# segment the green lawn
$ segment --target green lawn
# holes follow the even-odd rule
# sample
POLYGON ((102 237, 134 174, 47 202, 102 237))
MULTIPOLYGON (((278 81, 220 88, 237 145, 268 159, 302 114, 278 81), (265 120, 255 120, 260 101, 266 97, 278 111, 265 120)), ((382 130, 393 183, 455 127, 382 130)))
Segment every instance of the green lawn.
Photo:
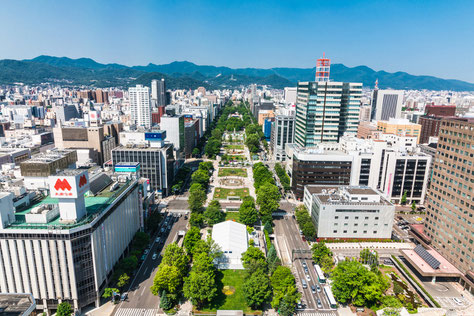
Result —
POLYGON ((242 199, 244 197, 249 195, 249 189, 247 188, 239 188, 235 189, 219 188, 219 187, 215 189, 215 190, 213 199, 220 200, 228 199, 226 198, 229 196, 233 197, 238 196, 242 199))
POLYGON ((219 177, 233 176, 242 177, 247 177, 247 170, 242 168, 220 168, 218 174, 219 177))
POLYGON ((243 284, 245 277, 245 270, 217 270, 216 284, 218 287, 218 296, 209 304, 199 311, 202 312, 215 312, 218 310, 243 310, 244 314, 259 314, 259 311, 255 311, 247 306, 243 291, 243 284))
POLYGON ((227 149, 242 150, 244 150, 244 145, 227 145, 226 144, 225 149, 227 149))
POLYGON ((227 211, 229 212, 225 212, 226 218, 225 216, 225 221, 230 220, 238 222, 240 222, 239 217, 239 212, 227 211))

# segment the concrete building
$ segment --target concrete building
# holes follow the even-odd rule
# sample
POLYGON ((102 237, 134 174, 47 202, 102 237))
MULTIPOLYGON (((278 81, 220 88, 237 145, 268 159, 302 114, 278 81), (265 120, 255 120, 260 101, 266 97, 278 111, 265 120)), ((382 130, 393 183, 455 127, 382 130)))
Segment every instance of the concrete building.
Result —
POLYGON ((151 96, 152 100, 155 100, 156 102, 157 107, 163 107, 167 105, 166 98, 166 84, 164 78, 160 79, 162 80, 155 80, 157 79, 152 80, 151 85, 151 96))
POLYGON ((129 144, 131 145, 117 147, 112 150, 112 161, 114 166, 121 163, 135 162, 140 164, 140 174, 143 178, 147 178, 150 182, 151 190, 157 191, 159 195, 166 196, 170 193, 171 185, 174 178, 174 167, 175 161, 173 153, 173 144, 164 144, 160 147, 154 147, 144 144, 129 144))
POLYGON ((257 120, 259 125, 263 125, 265 120, 268 119, 274 118, 275 116, 274 111, 272 110, 260 110, 258 113, 258 118, 257 120))
POLYGON ((32 293, 38 310, 52 314, 61 302, 68 302, 79 313, 83 307, 94 304, 98 307, 103 292, 113 271, 114 266, 127 248, 140 227, 140 217, 139 184, 135 178, 119 184, 114 192, 110 192, 109 187, 94 195, 83 195, 90 189, 87 171, 74 170, 49 177, 51 194, 25 209, 15 211, 11 203, 11 196, 0 195, 0 292, 5 293, 32 293))
POLYGON ((33 314, 36 308, 35 298, 30 294, 0 294, 0 305, 1 313, 0 315, 5 316, 29 316, 33 314))
POLYGON ((382 120, 386 121, 392 118, 398 119, 401 118, 403 99, 404 94, 403 90, 384 90, 374 89, 372 96, 372 102, 371 106, 372 110, 371 119, 379 121, 382 120))
POLYGON ((297 92, 295 142, 302 147, 311 147, 316 145, 321 142, 337 142, 342 135, 347 132, 356 133, 359 120, 360 101, 362 90, 362 83, 326 82, 298 82, 297 92))
POLYGON ((151 128, 151 112, 150 95, 149 88, 141 85, 137 85, 136 87, 130 87, 128 91, 129 95, 131 111, 131 116, 132 122, 138 126, 141 126, 147 128, 151 128))
POLYGON ((279 161, 285 161, 286 159, 285 147, 286 145, 294 142, 295 116, 281 115, 277 115, 272 125, 271 132, 270 147, 270 151, 273 159, 279 161))
POLYGON ((377 126, 375 122, 373 122, 361 121, 358 126, 357 133, 357 137, 363 139, 378 139, 383 132, 377 130, 377 126))
POLYGON ((421 126, 420 139, 420 144, 427 144, 431 136, 432 137, 437 137, 439 133, 440 124, 443 117, 439 116, 421 116, 418 121, 421 126))
POLYGON ((297 94, 297 88, 295 87, 285 87, 284 90, 284 102, 287 104, 296 104, 297 94))
POLYGON ((431 239, 431 245, 466 275, 462 278, 462 283, 473 292, 474 288, 474 255, 473 248, 474 224, 473 220, 474 212, 474 204, 472 200, 474 178, 473 174, 474 138, 474 120, 470 118, 446 118, 441 121, 439 138, 436 156, 433 168, 433 175, 430 190, 427 199, 427 217, 425 221, 425 232, 431 239))
POLYGON ((314 148, 302 148, 295 144, 287 144, 286 149, 287 161, 286 170, 291 180, 291 186, 296 198, 302 199, 304 186, 309 184, 328 185, 339 185, 368 186, 383 193, 386 199, 398 204, 406 191, 407 202, 423 203, 429 178, 429 168, 431 157, 418 151, 416 147, 416 137, 399 136, 391 134, 381 134, 380 139, 373 139, 363 140, 351 135, 346 135, 342 137, 339 143, 322 143, 314 148))
POLYGON ((392 134, 400 136, 413 136, 417 137, 417 143, 419 143, 421 132, 421 125, 413 123, 406 119, 390 119, 387 121, 377 121, 377 130, 387 134, 392 134))
POLYGON ((56 114, 56 121, 58 124, 61 123, 63 124, 68 121, 74 118, 82 118, 82 116, 78 109, 78 106, 71 104, 67 104, 69 105, 65 105, 55 106, 53 109, 56 114))
POLYGON ((173 144, 175 151, 179 151, 183 150, 185 142, 185 121, 183 115, 175 116, 170 116, 166 115, 161 117, 160 129, 166 131, 167 136, 166 140, 173 144))
POLYGON ((196 147, 200 139, 199 119, 195 119, 190 121, 185 122, 185 144, 184 151, 186 158, 187 158, 191 157, 193 149, 196 147))
POLYGON ((456 114, 456 106, 454 105, 433 105, 435 104, 429 105, 429 104, 425 106, 425 115, 430 115, 448 117, 457 115, 456 114))
POLYGON ((324 239, 391 239, 391 234, 395 211, 395 206, 383 197, 381 193, 367 187, 353 186, 307 185, 304 190, 304 203, 310 213, 311 217, 316 229, 317 238, 324 239))
POLYGON ((223 256, 216 262, 219 269, 244 269, 241 259, 242 255, 248 248, 248 236, 246 226, 242 224, 232 221, 226 221, 214 225, 212 231, 212 238, 221 249, 223 256))
POLYGON ((56 126, 53 130, 55 145, 58 149, 85 149, 89 150, 89 157, 91 161, 100 165, 111 159, 110 152, 116 145, 116 141, 114 137, 106 137, 103 126, 93 127, 66 127, 56 126))

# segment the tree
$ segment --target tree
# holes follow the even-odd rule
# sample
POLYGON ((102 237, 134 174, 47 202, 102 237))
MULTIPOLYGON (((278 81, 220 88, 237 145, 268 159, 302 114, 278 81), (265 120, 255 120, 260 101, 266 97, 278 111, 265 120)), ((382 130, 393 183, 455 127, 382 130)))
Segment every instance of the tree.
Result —
POLYGON ((325 256, 330 256, 331 258, 333 254, 332 253, 328 247, 326 246, 324 242, 313 243, 311 250, 312 250, 312 256, 313 260, 316 264, 320 264, 321 259, 325 256))
POLYGON ((184 238, 183 245, 189 255, 191 255, 193 251, 193 249, 196 243, 201 239, 201 235, 200 230, 198 227, 192 226, 186 233, 184 238))
POLYGON ((248 135, 245 143, 247 147, 248 147, 250 152, 255 153, 258 151, 259 147, 260 140, 259 136, 255 134, 248 135))
MULTIPOLYGON (((150 241, 150 237, 147 233, 141 232, 137 232, 134 237, 132 243, 132 248, 134 248, 140 251, 140 252, 144 250, 148 245, 150 241)), ((154 214, 155 212, 151 213, 154 214)))
POLYGON ((173 306, 172 302, 169 298, 167 294, 166 290, 163 290, 160 296, 160 308, 161 308, 166 311, 167 310, 171 309, 173 306))
POLYGON ((270 247, 270 248, 267 255, 267 262, 269 270, 269 272, 271 275, 280 264, 281 266, 281 261, 277 255, 277 253, 273 244, 270 247))
POLYGON ((416 204, 414 200, 411 205, 412 212, 413 211, 417 210, 416 209, 416 204))
POLYGON ((154 278, 153 283, 151 290, 152 294, 158 295, 164 291, 173 294, 177 294, 177 291, 180 286, 182 282, 182 276, 176 266, 171 266, 162 262, 159 266, 158 270, 154 278))
POLYGON ((190 190, 190 193, 188 199, 188 203, 189 207, 192 212, 200 212, 207 198, 206 194, 203 189, 197 189, 197 186, 193 187, 195 188, 194 190, 190 190))
POLYGON ((280 196, 278 188, 273 184, 269 183, 265 183, 258 188, 257 194, 257 198, 256 202, 260 209, 260 216, 267 219, 271 220, 271 216, 273 212, 274 212, 278 209, 279 205, 280 196))
POLYGON ((138 265, 138 261, 137 257, 132 255, 125 258, 119 263, 118 268, 119 270, 123 270, 126 273, 131 273, 136 269, 138 265))
POLYGON ((323 272, 329 275, 334 267, 334 262, 331 255, 324 255, 320 260, 320 265, 323 272))
POLYGON ((119 278, 118 283, 117 281, 117 286, 120 288, 122 288, 128 284, 130 279, 130 277, 125 273, 123 273, 119 278))
POLYGON ((267 266, 266 259, 264 254, 259 248, 251 246, 252 247, 248 247, 247 251, 243 253, 242 254, 241 260, 245 269, 248 270, 255 270, 262 269, 266 271, 267 270, 267 266))
POLYGON ((239 208, 239 221, 246 225, 251 226, 257 221, 258 217, 258 215, 253 198, 249 196, 248 196, 244 198, 242 203, 239 208))
POLYGON ((225 213, 221 211, 221 207, 220 203, 216 200, 213 200, 209 205, 204 213, 204 216, 206 220, 207 224, 212 225, 216 224, 225 220, 225 213))
MULTIPOLYGON (((161 220, 161 216, 159 212, 158 211, 154 211, 150 213, 146 220, 146 227, 147 231, 155 232, 158 228, 158 224, 159 224, 161 220)), ((148 238, 148 242, 146 244, 150 243, 149 242, 149 237, 147 234, 148 238)))
POLYGON ((119 293, 119 290, 116 288, 105 288, 104 292, 102 296, 104 298, 108 298, 113 296, 113 293, 119 293))
POLYGON ((407 202, 407 191, 404 191, 404 192, 401 199, 400 204, 405 205, 407 202))
POLYGON ((162 263, 172 266, 177 267, 180 275, 184 276, 188 270, 188 266, 189 258, 186 254, 183 248, 178 246, 176 243, 170 243, 165 249, 163 254, 162 263))
POLYGON ((203 188, 207 188, 209 181, 210 177, 209 176, 208 170, 201 169, 197 169, 191 176, 193 183, 199 183, 203 188))
POLYGON ((381 300, 382 297, 389 284, 382 274, 379 275, 365 268, 360 262, 353 260, 347 260, 339 263, 334 270, 332 288, 335 298, 340 302, 344 304, 352 303, 357 306, 371 306, 381 300))
POLYGON ((64 302, 58 305, 56 316, 70 316, 73 312, 73 310, 70 304, 66 302, 64 302))
POLYGON ((200 162, 199 165, 199 169, 202 170, 208 171, 208 172, 214 169, 214 164, 210 161, 203 161, 205 162, 200 162))
POLYGON ((314 225, 308 211, 304 205, 300 205, 302 206, 297 207, 296 212, 295 210, 296 219, 301 230, 303 234, 307 239, 312 240, 316 237, 316 233, 314 225))
POLYGON ((203 253, 207 254, 208 257, 213 261, 217 258, 221 257, 223 253, 219 245, 214 241, 210 235, 208 235, 206 239, 207 240, 199 240, 194 246, 193 251, 193 255, 195 258, 198 254, 203 253))
POLYGON ((257 271, 245 278, 243 286, 243 292, 246 299, 248 305, 254 309, 258 309, 267 301, 271 294, 271 290, 270 283, 268 276, 265 272, 261 271, 257 271))
MULTIPOLYGON (((297 301, 300 299, 301 295, 298 291, 297 292, 295 279, 291 271, 288 267, 282 266, 278 266, 273 273, 271 277, 271 283, 273 291, 272 307, 276 309, 280 309, 280 314, 282 310, 286 312, 290 311, 294 313, 297 301)), ((291 315, 291 313, 284 315, 291 315)))
POLYGON ((207 143, 205 147, 205 152, 207 156, 212 158, 216 156, 220 151, 221 146, 222 144, 220 140, 221 139, 218 139, 211 137, 207 143))
POLYGON ((367 248, 364 249, 360 251, 360 259, 363 264, 373 265, 372 264, 378 265, 378 255, 376 251, 375 250, 371 250, 367 248))
POLYGON ((265 221, 264 227, 263 229, 269 233, 267 234, 271 234, 273 232, 272 223, 268 221, 266 223, 265 221))
POLYGON ((195 212, 194 212, 192 213, 191 213, 189 221, 191 226, 196 226, 194 227, 202 228, 204 225, 204 218, 203 214, 195 212))
POLYGON ((193 266, 189 275, 185 280, 183 289, 185 297, 190 300, 195 305, 199 307, 213 299, 217 294, 217 288, 215 284, 215 273, 212 259, 205 253, 201 253, 194 256, 193 266))
POLYGON ((201 150, 200 152, 199 148, 195 147, 192 151, 192 156, 196 157, 200 154, 201 150))

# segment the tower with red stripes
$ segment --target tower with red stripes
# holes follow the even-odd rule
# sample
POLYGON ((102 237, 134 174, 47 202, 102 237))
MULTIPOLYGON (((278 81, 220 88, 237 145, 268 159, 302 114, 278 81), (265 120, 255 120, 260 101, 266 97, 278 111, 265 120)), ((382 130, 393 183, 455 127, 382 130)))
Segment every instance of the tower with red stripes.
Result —
POLYGON ((315 81, 318 82, 327 82, 329 81, 330 69, 330 60, 329 58, 325 58, 325 53, 323 53, 323 58, 321 58, 317 60, 316 69, 315 81))

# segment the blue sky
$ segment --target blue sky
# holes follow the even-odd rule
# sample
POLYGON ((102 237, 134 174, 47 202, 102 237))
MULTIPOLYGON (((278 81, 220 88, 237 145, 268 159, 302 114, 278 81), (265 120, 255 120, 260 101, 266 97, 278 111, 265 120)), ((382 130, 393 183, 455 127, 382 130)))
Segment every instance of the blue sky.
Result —
POLYGON ((75 58, 88 57, 104 63, 116 62, 128 65, 168 63, 177 60, 186 60, 201 64, 235 67, 313 67, 317 58, 324 52, 336 63, 342 63, 348 66, 366 65, 377 70, 402 71, 418 75, 431 75, 474 82, 474 21, 472 16, 474 1, 423 1, 417 0, 369 1, 313 0, 291 1, 162 1, 132 0, 98 1, 2 0, 0 4, 0 58, 25 59, 43 54, 75 58))

